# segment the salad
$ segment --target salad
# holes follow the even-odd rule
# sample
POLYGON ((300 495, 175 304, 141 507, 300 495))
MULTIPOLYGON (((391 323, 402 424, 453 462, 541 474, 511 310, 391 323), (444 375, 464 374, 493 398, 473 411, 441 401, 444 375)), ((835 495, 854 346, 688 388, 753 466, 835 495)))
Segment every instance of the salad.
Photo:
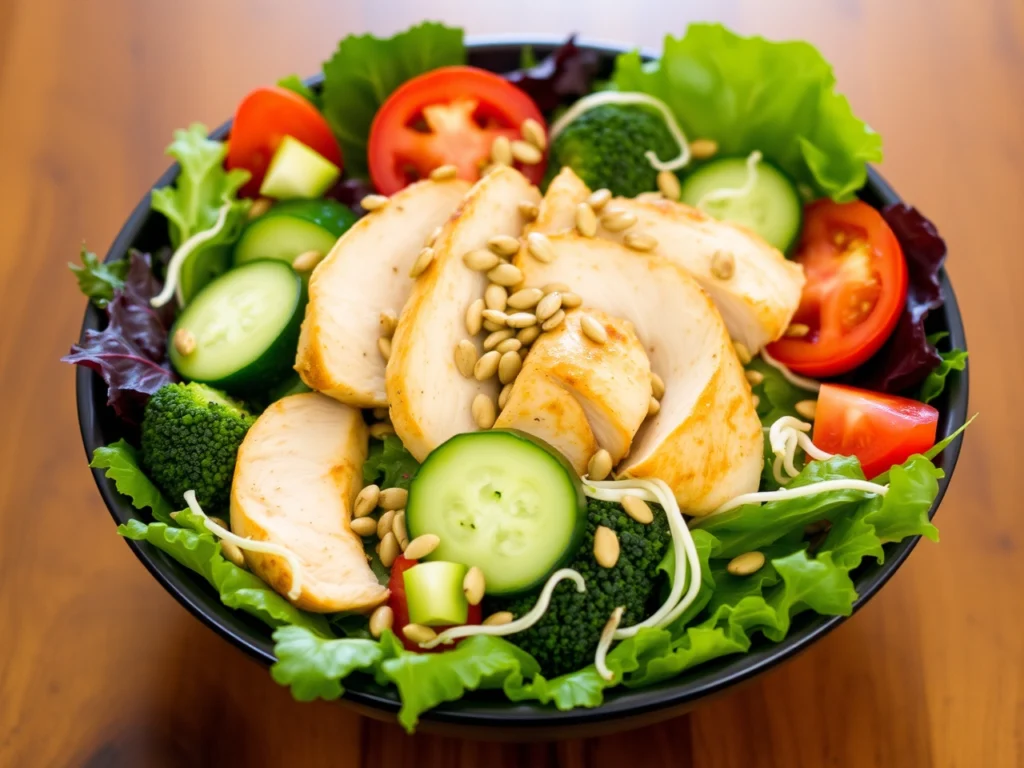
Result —
POLYGON ((168 248, 103 263, 86 250, 73 270, 84 293, 107 314, 106 328, 88 331, 64 360, 97 371, 127 438, 96 450, 92 461, 142 513, 117 532, 151 544, 207 580, 225 604, 269 625, 278 658, 270 673, 300 700, 339 698, 348 675, 368 675, 397 689, 408 730, 430 707, 485 689, 563 709, 598 706, 607 687, 646 687, 714 659, 784 639, 796 614, 850 615, 857 595, 851 574, 866 558, 885 559, 884 544, 919 535, 938 539, 928 516, 942 473, 931 461, 956 435, 938 436, 935 402, 967 356, 927 330, 927 315, 943 303, 938 275, 947 251, 933 224, 903 203, 878 210, 856 198, 882 142, 835 91, 832 70, 812 45, 740 37, 717 25, 693 25, 650 63, 635 52, 618 55, 609 74, 571 39, 541 62, 526 48, 521 68, 502 76, 467 65, 462 31, 427 22, 389 39, 349 36, 326 63, 318 89, 290 77, 244 96, 225 142, 197 124, 177 132, 167 152, 181 165, 176 182, 152 193, 152 208, 166 219, 168 248))

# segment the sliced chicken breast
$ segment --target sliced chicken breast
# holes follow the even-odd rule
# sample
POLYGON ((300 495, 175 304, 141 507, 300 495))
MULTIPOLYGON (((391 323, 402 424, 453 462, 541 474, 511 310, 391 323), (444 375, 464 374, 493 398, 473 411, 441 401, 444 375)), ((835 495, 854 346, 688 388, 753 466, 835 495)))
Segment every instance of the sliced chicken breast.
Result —
POLYGON ((338 242, 329 255, 317 266, 309 282, 309 299, 300 338, 295 368, 308 386, 342 402, 365 408, 387 405, 384 380, 385 362, 377 347, 381 312, 400 314, 413 284, 408 274, 427 237, 448 219, 470 186, 466 181, 454 179, 440 182, 422 180, 393 195, 387 205, 358 221, 338 242))
MULTIPOLYGON (((418 278, 399 319, 386 374, 386 387, 392 422, 405 447, 421 462, 430 451, 453 435, 478 429, 470 413, 473 400, 480 392, 495 399, 498 385, 494 379, 482 382, 461 375, 454 363, 454 350, 458 342, 469 337, 464 320, 470 303, 482 296, 488 281, 484 273, 473 271, 464 264, 463 257, 469 251, 486 247, 487 240, 496 235, 520 236, 524 222, 518 203, 523 202, 538 203, 539 191, 517 170, 504 166, 493 171, 475 184, 436 239, 434 260, 418 278)), ((480 352, 480 340, 474 341, 480 352)))
POLYGON ((595 342, 582 332, 580 324, 584 314, 578 310, 568 313, 562 325, 538 338, 528 354, 495 427, 517 429, 545 440, 566 456, 580 475, 586 472, 589 459, 600 448, 607 449, 616 464, 629 452, 633 437, 647 416, 651 394, 650 366, 645 349, 637 337, 631 322, 591 309, 588 314, 600 323, 609 337, 603 345, 595 342))
POLYGON ((564 167, 550 183, 538 207, 538 215, 535 221, 527 226, 527 232, 536 231, 547 234, 571 230, 575 225, 575 218, 577 205, 586 200, 590 193, 589 188, 570 167, 564 167))
POLYGON ((583 300, 582 313, 592 309, 630 320, 646 350, 652 371, 662 378, 666 388, 657 414, 647 419, 634 439, 629 456, 616 470, 621 477, 659 477, 670 486, 684 511, 693 515, 707 514, 729 498, 758 489, 763 457, 763 438, 747 381, 722 319, 705 292, 678 264, 660 255, 635 252, 609 240, 584 238, 573 233, 549 236, 556 255, 552 263, 541 263, 521 251, 516 260, 524 272, 527 285, 566 282, 583 300))
MULTIPOLYGON (((301 562, 301 593, 293 602, 298 608, 315 612, 358 611, 370 609, 385 601, 390 594, 371 571, 360 538, 349 529, 353 501, 362 486, 362 466, 367 454, 367 430, 359 411, 315 392, 286 397, 268 407, 252 426, 239 449, 232 487, 230 514, 232 531, 243 537, 278 544, 290 550, 301 562)), ((245 550, 245 559, 251 570, 283 596, 291 590, 294 575, 287 558, 245 550)))

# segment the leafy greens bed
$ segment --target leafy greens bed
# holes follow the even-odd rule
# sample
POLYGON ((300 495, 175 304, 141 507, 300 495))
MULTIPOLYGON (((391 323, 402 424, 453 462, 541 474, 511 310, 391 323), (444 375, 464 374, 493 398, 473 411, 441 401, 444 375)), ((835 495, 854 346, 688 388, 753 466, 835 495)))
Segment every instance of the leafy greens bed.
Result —
MULTIPOLYGON (((152 208, 166 216, 171 254, 131 252, 124 260, 104 263, 83 249, 80 265, 71 265, 81 289, 108 316, 106 329, 88 332, 64 360, 93 369, 106 383, 108 403, 125 426, 127 438, 96 450, 90 466, 104 473, 141 514, 117 530, 123 537, 150 544, 209 582, 226 607, 245 612, 272 629, 277 661, 270 672, 300 700, 339 698, 349 675, 367 675, 399 690, 401 723, 411 731, 425 711, 475 690, 498 690, 513 701, 534 701, 564 709, 599 706, 609 686, 644 687, 669 679, 710 660, 747 652, 755 642, 781 642, 800 613, 848 617, 857 601, 855 570, 865 561, 885 562, 885 545, 918 535, 939 540, 929 516, 943 473, 931 462, 956 435, 918 445, 867 478, 856 455, 827 454, 818 460, 796 448, 789 457, 800 466, 785 478, 768 435, 773 424, 813 415, 815 382, 801 382, 765 355, 740 356, 766 437, 761 491, 793 490, 824 482, 837 482, 837 490, 738 506, 689 522, 701 572, 696 599, 667 626, 645 628, 613 645, 605 661, 609 676, 595 664, 546 678, 543 663, 507 638, 475 634, 441 653, 414 653, 391 626, 374 632, 360 613, 318 613, 302 610, 244 566, 239 551, 213 533, 207 517, 181 504, 144 456, 159 432, 146 424, 152 395, 175 386, 172 407, 180 422, 164 428, 179 439, 200 419, 223 431, 210 438, 231 460, 171 474, 176 488, 215 489, 226 494, 238 447, 225 438, 229 424, 243 433, 263 408, 306 387, 291 371, 299 325, 291 319, 283 331, 287 376, 269 352, 254 363, 243 385, 230 375, 217 382, 236 399, 178 382, 198 378, 185 372, 196 341, 184 334, 175 305, 187 306, 228 269, 280 256, 246 252, 257 220, 282 221, 306 237, 326 237, 328 247, 376 203, 366 194, 385 190, 372 134, 389 97, 417 76, 466 63, 462 31, 426 22, 389 39, 350 35, 324 65, 324 87, 315 93, 293 75, 279 82, 295 101, 290 108, 321 113, 330 134, 308 128, 296 143, 332 149, 303 156, 319 177, 315 205, 282 201, 265 213, 266 198, 292 196, 295 178, 275 171, 277 156, 237 160, 235 146, 207 138, 204 125, 177 132, 167 152, 182 166, 175 185, 153 192, 152 208), (756 551, 764 563, 752 573, 737 575, 733 559, 756 551), (277 375, 253 387, 253 372, 276 366, 277 375), (247 190, 258 181, 264 195, 254 202, 247 190), (889 485, 884 495, 871 490, 868 480, 889 485)), ((680 38, 666 36, 662 58, 646 63, 636 51, 618 56, 609 80, 597 83, 597 56, 569 41, 540 63, 524 51, 523 68, 505 75, 549 118, 593 92, 641 94, 667 107, 669 131, 658 117, 605 113, 653 144, 673 149, 675 132, 712 141, 716 153, 745 159, 748 172, 762 160, 807 203, 803 231, 813 228, 815 206, 852 204, 866 180, 867 163, 881 161, 881 138, 854 115, 847 100, 836 92, 833 70, 812 45, 740 37, 718 25, 700 24, 680 38)), ((897 205, 881 211, 905 263, 906 295, 876 345, 855 364, 814 375, 926 403, 939 399, 950 377, 966 370, 966 351, 946 348, 946 335, 926 330, 927 314, 943 305, 938 275, 947 251, 934 226, 911 206, 897 205)), ((374 434, 362 471, 364 484, 408 490, 421 465, 386 428, 374 434)), ((568 159, 567 140, 550 151, 597 188, 608 168, 568 159)), ((309 281, 299 263, 316 249, 293 254, 294 288, 300 312, 309 281)), ((671 546, 658 567, 663 583, 678 577, 671 546)), ((381 548, 367 557, 383 584, 390 573, 381 548)), ((644 159, 637 180, 648 190, 655 175, 644 159)), ((678 200, 680 188, 657 174, 657 186, 678 200)), ((241 107, 232 140, 241 144, 241 107)), ((795 320, 786 334, 807 335, 795 320)), ((699 173, 714 162, 695 156, 699 173)), ((746 195, 728 188, 721 199, 746 195)))

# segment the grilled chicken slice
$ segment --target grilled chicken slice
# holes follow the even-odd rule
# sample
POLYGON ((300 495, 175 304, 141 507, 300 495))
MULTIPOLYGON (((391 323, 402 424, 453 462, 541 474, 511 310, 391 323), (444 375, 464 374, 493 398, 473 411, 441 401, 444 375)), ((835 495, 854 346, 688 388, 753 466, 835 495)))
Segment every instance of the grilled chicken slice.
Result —
POLYGON ((763 457, 763 438, 748 384, 722 319, 704 291, 677 263, 657 254, 637 253, 609 240, 584 238, 573 233, 549 236, 556 255, 550 264, 541 263, 521 251, 515 261, 523 268, 527 285, 541 285, 551 282, 564 282, 583 298, 582 312, 596 310, 631 321, 647 352, 652 371, 663 379, 666 389, 657 414, 647 419, 634 439, 628 459, 617 467, 618 476, 662 478, 672 489, 683 510, 693 515, 707 514, 729 498, 758 489, 763 457))
POLYGON ((431 450, 454 435, 478 429, 471 415, 471 404, 478 393, 495 399, 498 385, 494 379, 482 382, 461 376, 454 363, 454 349, 459 341, 468 337, 465 320, 469 303, 483 295, 487 282, 485 274, 468 269, 462 258, 469 251, 486 247, 487 240, 496 235, 520 236, 524 222, 518 207, 520 202, 538 203, 540 193, 521 173, 507 166, 491 171, 468 192, 462 204, 445 225, 436 242, 434 260, 418 278, 398 322, 386 375, 386 387, 392 422, 405 447, 421 462, 431 450))
POLYGON ((542 233, 549 234, 570 230, 575 226, 575 215, 578 204, 586 200, 590 193, 589 188, 570 167, 564 167, 550 183, 538 207, 539 211, 536 220, 527 226, 526 232, 538 231, 542 233))
POLYGON ((449 218, 470 186, 467 182, 453 179, 441 182, 423 181, 412 185, 394 195, 386 206, 361 219, 344 235, 310 277, 309 300, 301 333, 295 368, 308 386, 344 403, 366 408, 386 405, 385 362, 377 347, 382 312, 400 313, 413 285, 407 274, 429 235, 449 218))
POLYGON ((590 457, 600 448, 608 450, 616 464, 629 452, 633 437, 647 416, 651 394, 650 366, 645 349, 635 334, 632 323, 591 309, 588 313, 601 324, 609 338, 604 344, 595 343, 582 332, 580 325, 583 313, 577 310, 568 313, 563 324, 553 331, 542 335, 533 345, 495 426, 520 430, 545 440, 567 457, 580 475, 585 474, 590 457))
MULTIPOLYGON (((239 449, 232 487, 230 514, 232 531, 243 537, 280 544, 295 554, 301 563, 301 593, 293 602, 298 608, 315 612, 358 611, 370 609, 385 601, 390 594, 371 571, 360 538, 349 529, 353 501, 362 486, 362 466, 367 454, 367 430, 359 411, 315 392, 290 396, 272 404, 251 427, 239 449)), ((292 588, 293 573, 289 562, 284 557, 245 550, 245 559, 251 570, 283 596, 292 588)))

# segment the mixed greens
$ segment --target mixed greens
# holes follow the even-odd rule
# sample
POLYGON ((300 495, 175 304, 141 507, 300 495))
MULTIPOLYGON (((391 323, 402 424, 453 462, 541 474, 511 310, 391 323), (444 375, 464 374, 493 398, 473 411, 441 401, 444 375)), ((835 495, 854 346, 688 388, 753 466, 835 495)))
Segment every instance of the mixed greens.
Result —
POLYGON ((207 580, 224 604, 268 624, 275 644, 274 679, 300 700, 339 698, 350 674, 396 687, 406 729, 431 708, 481 689, 564 709, 599 706, 609 686, 648 686, 718 658, 784 639, 799 613, 848 617, 857 599, 855 570, 868 558, 884 563, 887 544, 914 536, 939 537, 928 517, 943 474, 931 461, 955 436, 937 442, 937 402, 968 357, 926 322, 943 301, 939 275, 947 250, 931 221, 903 203, 878 211, 857 199, 882 143, 835 90, 833 70, 812 45, 740 37, 718 25, 693 25, 650 63, 634 52, 618 56, 608 80, 598 82, 598 57, 570 40, 541 61, 524 49, 522 68, 499 77, 469 66, 461 30, 427 22, 389 39, 350 35, 324 65, 323 87, 312 90, 294 75, 245 96, 227 141, 211 139, 199 123, 176 133, 168 151, 182 169, 173 185, 153 192, 151 205, 168 220, 167 251, 103 263, 85 249, 73 271, 84 294, 106 314, 106 328, 87 331, 65 360, 98 372, 126 437, 95 452, 92 462, 141 513, 118 532, 156 548, 207 580))

